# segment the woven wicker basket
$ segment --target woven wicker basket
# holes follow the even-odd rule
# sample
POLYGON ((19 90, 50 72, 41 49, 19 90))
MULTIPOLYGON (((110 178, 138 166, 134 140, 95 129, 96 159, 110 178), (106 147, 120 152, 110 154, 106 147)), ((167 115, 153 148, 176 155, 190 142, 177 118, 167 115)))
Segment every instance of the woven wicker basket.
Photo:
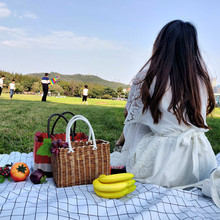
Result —
POLYGON ((77 115, 72 118, 69 122, 66 129, 66 139, 69 145, 69 149, 65 149, 61 148, 59 153, 57 156, 53 155, 51 157, 52 167, 53 173, 53 177, 57 187, 66 187, 76 185, 87 184, 91 184, 93 180, 97 178, 102 174, 110 175, 110 146, 109 142, 101 140, 95 140, 95 136, 92 128, 88 120, 84 116, 77 115), (70 138, 70 129, 72 125, 76 120, 82 120, 88 124, 89 128, 89 142, 78 142, 76 141, 71 143, 70 138), (92 135, 92 141, 90 140, 92 135))

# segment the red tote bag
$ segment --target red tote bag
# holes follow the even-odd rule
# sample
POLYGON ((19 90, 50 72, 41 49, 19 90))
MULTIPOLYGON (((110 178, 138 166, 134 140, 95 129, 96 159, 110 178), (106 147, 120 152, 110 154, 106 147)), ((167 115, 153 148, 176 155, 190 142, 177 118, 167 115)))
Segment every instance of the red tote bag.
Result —
MULTIPOLYGON (((63 118, 66 122, 68 125, 68 121, 64 115, 66 114, 70 114, 73 116, 75 115, 71 112, 67 111, 60 114, 56 113, 51 115, 48 120, 47 127, 47 134, 46 132, 44 133, 38 132, 35 134, 34 143, 33 153, 34 161, 34 169, 40 169, 44 171, 48 177, 52 177, 52 172, 51 157, 38 155, 36 154, 38 150, 43 144, 43 140, 46 138, 50 137, 52 141, 55 139, 60 139, 65 142, 66 138, 66 133, 62 133, 56 134, 54 136, 54 129, 57 123, 60 118, 63 118), (57 118, 53 124, 50 134, 50 127, 51 119, 57 116, 57 118)), ((73 129, 72 131, 71 129, 71 140, 75 135, 75 130, 76 124, 75 122, 73 129)))

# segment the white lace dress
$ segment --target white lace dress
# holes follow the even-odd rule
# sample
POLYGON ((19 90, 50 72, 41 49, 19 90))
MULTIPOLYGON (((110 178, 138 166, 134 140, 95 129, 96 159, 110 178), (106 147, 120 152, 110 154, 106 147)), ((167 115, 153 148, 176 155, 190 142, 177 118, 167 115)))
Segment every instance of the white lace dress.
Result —
MULTIPOLYGON (((141 84, 139 82, 145 74, 139 73, 134 81, 126 107, 128 112, 124 127, 125 143, 121 153, 119 152, 113 152, 111 155, 111 165, 121 165, 126 166, 127 172, 133 173, 137 181, 144 183, 150 183, 162 186, 171 187, 181 186, 191 184, 207 178, 209 178, 211 171, 218 166, 217 165, 215 155, 209 142, 204 133, 208 131, 208 129, 204 129, 193 126, 187 126, 184 124, 179 124, 174 114, 167 111, 169 105, 171 100, 171 89, 168 88, 161 102, 160 109, 163 113, 162 118, 157 125, 153 123, 153 119, 149 110, 142 114, 143 104, 139 96, 141 84)), ((202 115, 205 121, 206 117, 207 95, 204 85, 200 82, 200 91, 202 99, 202 115)), ((149 91, 152 95, 155 84, 154 80, 149 91)))

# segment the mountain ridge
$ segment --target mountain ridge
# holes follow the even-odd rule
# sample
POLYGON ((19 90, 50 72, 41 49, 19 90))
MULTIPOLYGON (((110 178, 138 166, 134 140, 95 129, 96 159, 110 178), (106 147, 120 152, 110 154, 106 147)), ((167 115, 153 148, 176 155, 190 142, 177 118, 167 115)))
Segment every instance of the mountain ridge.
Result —
MULTIPOLYGON (((99 84, 103 85, 103 86, 112 88, 116 90, 120 87, 124 88, 128 88, 129 86, 129 85, 122 83, 118 82, 110 81, 103 79, 100 77, 90 74, 85 75, 81 74, 71 74, 73 75, 62 74, 55 72, 51 72, 50 74, 49 72, 49 77, 52 78, 59 76, 61 81, 72 81, 72 80, 76 82, 83 82, 84 84, 88 83, 99 84)), ((30 74, 25 74, 25 75, 38 77, 42 78, 43 77, 45 73, 28 73, 30 74)))

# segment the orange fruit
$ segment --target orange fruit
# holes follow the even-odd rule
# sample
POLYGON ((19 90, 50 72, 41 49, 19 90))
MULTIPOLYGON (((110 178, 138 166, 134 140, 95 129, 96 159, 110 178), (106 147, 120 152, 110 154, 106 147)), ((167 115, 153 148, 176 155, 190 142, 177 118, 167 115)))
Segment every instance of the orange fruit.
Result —
POLYGON ((25 163, 21 162, 19 162, 15 163, 11 168, 10 173, 11 178, 15 181, 18 182, 26 180, 26 179, 29 175, 30 172, 28 167, 25 163))

